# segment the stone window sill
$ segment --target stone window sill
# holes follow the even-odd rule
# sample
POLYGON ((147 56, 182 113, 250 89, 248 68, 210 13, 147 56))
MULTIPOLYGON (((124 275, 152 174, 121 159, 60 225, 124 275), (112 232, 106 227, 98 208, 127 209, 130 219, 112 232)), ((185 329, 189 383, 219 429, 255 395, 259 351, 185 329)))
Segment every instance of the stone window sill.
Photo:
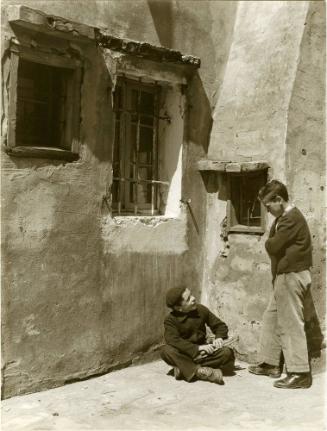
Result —
POLYGON ((262 235, 265 233, 265 229, 263 227, 257 226, 251 226, 239 225, 236 225, 229 227, 228 232, 231 233, 244 233, 262 235))
POLYGON ((197 167, 199 171, 215 171, 219 173, 240 173, 256 171, 267 169, 271 166, 265 161, 253 161, 243 162, 225 161, 204 159, 197 162, 197 167))
POLYGON ((178 217, 159 215, 134 215, 136 216, 130 215, 113 215, 112 219, 113 219, 114 223, 118 225, 133 224, 138 224, 140 223, 146 225, 156 225, 159 223, 180 220, 178 217))
POLYGON ((79 159, 79 154, 71 152, 71 151, 53 147, 36 147, 18 146, 11 148, 7 147, 5 151, 8 155, 16 157, 37 158, 50 159, 71 161, 75 161, 79 159))

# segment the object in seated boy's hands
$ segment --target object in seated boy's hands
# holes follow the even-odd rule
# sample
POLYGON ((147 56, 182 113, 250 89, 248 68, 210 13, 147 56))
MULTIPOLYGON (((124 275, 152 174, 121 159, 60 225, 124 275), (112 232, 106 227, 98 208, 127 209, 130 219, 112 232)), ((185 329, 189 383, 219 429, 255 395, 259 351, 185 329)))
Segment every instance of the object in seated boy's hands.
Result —
MULTIPOLYGON (((223 341, 222 347, 229 347, 239 340, 239 336, 238 335, 234 335, 236 336, 233 336, 224 340, 223 341)), ((200 351, 198 355, 194 358, 194 362, 198 362, 207 357, 211 355, 208 354, 204 351, 200 351)), ((216 347, 214 350, 214 352, 218 350, 220 348, 216 347)))

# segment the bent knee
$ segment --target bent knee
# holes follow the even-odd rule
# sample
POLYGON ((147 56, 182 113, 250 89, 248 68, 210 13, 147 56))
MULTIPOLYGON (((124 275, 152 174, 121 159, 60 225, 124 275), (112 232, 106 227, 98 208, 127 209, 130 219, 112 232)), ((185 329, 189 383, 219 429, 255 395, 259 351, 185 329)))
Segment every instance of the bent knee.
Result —
POLYGON ((222 347, 221 349, 221 353, 227 361, 230 360, 234 360, 235 357, 233 349, 232 349, 229 347, 222 347))
POLYGON ((163 345, 160 351, 161 358, 164 359, 171 356, 172 355, 176 354, 179 351, 176 348, 170 345, 163 345))

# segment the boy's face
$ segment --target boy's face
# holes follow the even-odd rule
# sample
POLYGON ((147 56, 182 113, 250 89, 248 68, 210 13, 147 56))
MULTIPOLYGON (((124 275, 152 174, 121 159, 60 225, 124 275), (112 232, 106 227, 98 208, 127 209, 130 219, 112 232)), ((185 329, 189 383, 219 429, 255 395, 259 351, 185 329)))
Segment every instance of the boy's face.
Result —
POLYGON ((285 203, 284 199, 279 196, 276 197, 272 200, 269 196, 265 196, 261 201, 266 208, 268 212, 272 214, 274 217, 278 217, 283 214, 285 207, 285 203))
POLYGON ((192 294, 190 290, 191 289, 186 288, 182 295, 182 299, 181 303, 177 306, 175 306, 175 309, 181 312, 186 313, 187 313, 195 309, 196 307, 196 302, 195 298, 192 294))

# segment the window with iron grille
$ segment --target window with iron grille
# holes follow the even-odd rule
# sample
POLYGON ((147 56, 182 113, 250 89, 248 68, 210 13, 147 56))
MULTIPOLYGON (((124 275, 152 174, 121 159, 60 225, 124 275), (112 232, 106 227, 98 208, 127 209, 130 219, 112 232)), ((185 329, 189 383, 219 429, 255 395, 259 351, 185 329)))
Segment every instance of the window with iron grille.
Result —
POLYGON ((267 181, 267 171, 265 170, 248 173, 229 174, 229 196, 227 214, 228 231, 233 232, 243 232, 264 233, 265 229, 265 209, 258 199, 258 191, 267 181))
POLYGON ((159 205, 158 186, 163 183, 158 179, 158 126, 160 87, 156 85, 142 83, 138 81, 120 78, 116 86, 114 96, 115 126, 115 136, 113 156, 113 175, 112 196, 113 212, 117 214, 143 215, 155 215, 159 213, 159 205))

